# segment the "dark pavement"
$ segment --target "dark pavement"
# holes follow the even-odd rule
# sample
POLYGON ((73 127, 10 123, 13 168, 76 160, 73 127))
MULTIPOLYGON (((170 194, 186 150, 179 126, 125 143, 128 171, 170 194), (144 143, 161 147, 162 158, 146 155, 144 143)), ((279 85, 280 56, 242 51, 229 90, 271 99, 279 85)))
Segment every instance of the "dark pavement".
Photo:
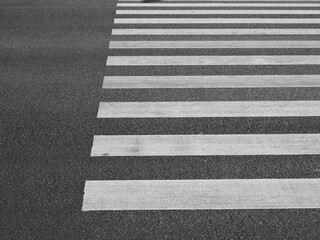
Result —
MULTIPOLYGON (((227 67, 147 67, 109 68, 105 66, 107 54, 122 55, 121 51, 107 50, 115 14, 116 0, 95 0, 43 1, 1 0, 0 5, 0 43, 1 153, 1 225, 0 239, 20 240, 31 239, 91 239, 306 239, 320 239, 320 209, 300 210, 230 210, 208 211, 149 211, 81 212, 85 180, 96 179, 194 179, 243 178, 320 178, 320 156, 283 156, 245 157, 241 156, 177 157, 133 157, 90 158, 93 135, 102 134, 191 134, 280 133, 320 133, 320 122, 318 117, 298 118, 258 118, 144 119, 96 119, 99 101, 155 101, 302 100, 320 100, 320 93, 318 88, 264 89, 210 89, 114 90, 103 90, 101 86, 104 75, 186 74, 265 74, 270 71, 274 74, 320 74, 319 66, 293 66, 261 67, 257 66, 227 67)), ((163 54, 166 50, 144 50, 141 54, 150 55, 163 54)), ((210 50, 203 54, 230 54, 230 50, 210 50)), ((193 55, 192 50, 178 50, 179 54, 193 55)), ((271 49, 259 54, 278 54, 278 50, 271 49)), ((232 50, 235 56, 245 50, 232 50)), ((247 54, 256 54, 255 50, 247 50, 247 54)), ((319 35, 309 39, 320 40, 319 35)), ((283 50, 280 54, 287 54, 289 50, 283 50)), ((318 48, 313 54, 320 54, 318 48)), ((307 49, 304 54, 311 54, 307 49)))

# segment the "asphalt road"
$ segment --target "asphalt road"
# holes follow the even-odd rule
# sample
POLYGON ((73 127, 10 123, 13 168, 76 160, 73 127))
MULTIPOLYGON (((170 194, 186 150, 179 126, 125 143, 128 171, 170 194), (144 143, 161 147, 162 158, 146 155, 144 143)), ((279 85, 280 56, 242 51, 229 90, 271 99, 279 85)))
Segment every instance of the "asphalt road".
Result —
MULTIPOLYGON (((107 50, 115 14, 116 0, 95 0, 43 1, 1 0, 0 5, 0 21, 1 137, 1 226, 0 239, 71 239, 285 239, 318 239, 320 235, 320 210, 242 210, 196 211, 149 211, 81 212, 85 180, 153 179, 286 178, 320 178, 320 156, 275 156, 253 157, 234 156, 208 157, 134 157, 90 158, 93 135, 103 134, 177 134, 320 133, 319 117, 297 118, 244 118, 230 119, 226 118, 154 119, 96 119, 99 101, 160 101, 297 100, 320 100, 319 88, 261 89, 223 89, 103 90, 101 86, 104 75, 187 74, 271 74, 320 74, 319 66, 237 67, 129 67, 125 68, 105 66, 107 55, 135 55, 138 50, 107 50)), ((320 54, 319 49, 290 51, 281 49, 280 54, 320 54)), ((205 50, 202 54, 241 54, 241 50, 205 50)), ((138 53, 145 55, 176 54, 165 50, 144 50, 138 53)), ((279 50, 270 49, 259 54, 279 55, 279 50)), ((194 55, 193 50, 176 50, 178 54, 194 55)), ((247 54, 257 54, 256 50, 246 50, 247 54)), ((316 35, 313 40, 320 40, 316 35)))

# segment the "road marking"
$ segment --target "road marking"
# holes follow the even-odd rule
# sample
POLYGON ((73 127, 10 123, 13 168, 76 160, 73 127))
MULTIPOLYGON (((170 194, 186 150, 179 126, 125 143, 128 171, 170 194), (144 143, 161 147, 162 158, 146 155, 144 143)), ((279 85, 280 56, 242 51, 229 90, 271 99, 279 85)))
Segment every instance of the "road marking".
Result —
POLYGON ((139 10, 133 9, 135 10, 116 10, 116 14, 121 15, 176 15, 206 15, 217 14, 221 15, 244 14, 268 14, 272 15, 285 14, 293 15, 298 14, 308 15, 315 14, 320 14, 320 10, 227 10, 229 11, 223 10, 197 10, 199 9, 193 10, 149 10, 151 9, 145 10, 139 10))
MULTIPOLYGON (((315 3, 319 3, 319 0, 265 0, 261 1, 257 0, 200 0, 202 1, 197 1, 202 3, 209 2, 245 2, 243 3, 250 2, 261 3, 261 2, 265 3, 270 2, 304 2, 315 3)), ((138 2, 142 4, 148 4, 152 7, 153 3, 142 3, 141 0, 118 0, 118 2, 138 2)), ((165 2, 195 2, 195 0, 165 0, 165 2)))
POLYGON ((118 7, 161 7, 159 8, 165 7, 163 8, 172 7, 301 7, 299 8, 308 7, 320 7, 320 3, 313 2, 311 3, 294 3, 290 2, 282 3, 236 3, 232 2, 218 3, 211 3, 213 2, 207 3, 193 3, 195 2, 189 3, 169 3, 163 2, 161 3, 144 4, 140 3, 118 3, 117 6, 118 7))
POLYGON ((215 180, 118 180, 96 181, 85 181, 84 198, 82 209, 84 211, 121 210, 187 210, 242 209, 277 209, 320 208, 320 179, 219 179, 215 180))
POLYGON ((221 117, 297 117, 320 116, 320 101, 226 101, 222 102, 214 101, 207 101, 203 102, 100 102, 98 113, 98 118, 182 118, 221 117))
POLYGON ((239 24, 245 23, 250 24, 258 24, 256 23, 263 24, 320 24, 320 18, 115 18, 114 23, 117 24, 232 24, 230 23, 239 24))
POLYGON ((119 89, 142 88, 150 88, 148 89, 157 88, 260 88, 299 87, 320 87, 320 75, 243 75, 207 76, 203 75, 201 76, 104 76, 103 87, 105 89, 119 89))
MULTIPOLYGON (((320 208, 320 179, 246 179, 194 180, 154 180, 86 181, 82 210, 87 211, 116 210, 179 210, 224 209, 275 209, 320 208)), ((128 18, 115 18, 115 24, 129 24, 140 29, 112 29, 112 35, 226 35, 320 35, 320 28, 272 29, 268 28, 244 29, 185 29, 183 24, 217 24, 309 24, 320 24, 320 18, 302 18, 293 14, 305 15, 320 14, 320 2, 309 0, 280 0, 272 0, 260 2, 253 0, 235 3, 236 0, 204 1, 179 0, 154 3, 142 3, 136 0, 119 0, 117 15, 134 15, 128 18), (219 14, 223 15, 242 14, 288 14, 290 18, 239 18, 228 17, 224 18, 200 18, 176 18, 172 16, 165 18, 134 18, 138 15, 188 15, 219 14), (146 24, 164 24, 173 28, 170 24, 178 24, 181 29, 142 29, 146 24), (279 10, 257 10, 250 7, 273 7, 279 10), (231 10, 213 9, 215 7, 227 7, 231 10), (300 10, 306 7, 316 7, 316 9, 300 10), (185 6, 185 10, 173 9, 185 6), (294 8, 294 10, 283 9, 287 7, 294 8), (244 10, 239 7, 248 8, 244 10)), ((205 156, 225 155, 229 156, 262 155, 320 155, 320 134, 241 134, 207 135, 198 135, 99 135, 94 137, 91 153, 91 157, 122 156, 205 156)), ((98 118, 156 118, 221 117, 288 117, 320 116, 320 101, 253 101, 239 102, 235 101, 221 102, 102 102, 99 107, 98 118)), ((292 87, 320 87, 319 75, 243 75, 241 76, 105 76, 103 85, 104 89, 155 88, 195 88, 292 87)), ((320 55, 237 56, 145 56, 110 56, 107 61, 107 66, 143 66, 162 65, 166 66, 185 65, 316 65, 320 65, 320 55)), ((132 49, 225 48, 319 48, 319 41, 160 41, 111 41, 110 49, 132 49)))
POLYGON ((90 155, 94 157, 99 156, 195 156, 226 155, 230 156, 239 155, 316 155, 320 154, 320 134, 255 134, 235 135, 226 135, 102 135, 94 136, 93 147, 90 155))
POLYGON ((320 29, 315 28, 305 29, 307 28, 300 29, 302 28, 292 29, 269 29, 271 28, 265 29, 255 29, 249 28, 251 29, 244 28, 234 29, 230 28, 224 29, 185 29, 180 29, 112 29, 112 35, 320 35, 320 29))
POLYGON ((233 48, 246 48, 244 49, 253 48, 320 48, 320 41, 111 41, 109 47, 111 49, 163 49, 167 48, 174 49, 182 49, 195 48, 200 49, 233 48))
POLYGON ((145 66, 162 65, 166 66, 183 65, 187 66, 188 65, 198 66, 211 65, 320 65, 320 55, 301 55, 297 56, 293 55, 273 55, 263 56, 259 55, 253 56, 213 56, 207 55, 209 56, 109 56, 107 62, 107 66, 145 66))

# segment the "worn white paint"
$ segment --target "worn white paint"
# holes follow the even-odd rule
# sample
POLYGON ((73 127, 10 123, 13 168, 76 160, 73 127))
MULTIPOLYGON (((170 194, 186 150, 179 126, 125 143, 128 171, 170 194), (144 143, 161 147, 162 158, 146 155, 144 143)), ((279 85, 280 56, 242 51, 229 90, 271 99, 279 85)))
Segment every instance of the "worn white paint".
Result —
POLYGON ((118 180, 96 181, 86 181, 84 190, 83 211, 122 210, 200 210, 231 209, 287 209, 320 208, 320 179, 217 179, 213 180, 118 180))
POLYGON ((121 15, 176 15, 206 15, 217 14, 221 15, 244 14, 257 14, 259 15, 264 14, 277 15, 282 14, 293 15, 300 14, 307 15, 316 14, 320 14, 320 10, 265 10, 226 10, 202 10, 198 9, 190 10, 151 10, 152 9, 145 10, 135 9, 131 9, 129 10, 116 10, 116 14, 121 15))
MULTIPOLYGON (((201 2, 205 3, 206 2, 257 2, 255 3, 264 2, 304 2, 317 3, 320 1, 318 0, 203 0, 197 2, 201 2)), ((149 6, 152 6, 153 3, 142 3, 141 0, 118 0, 118 2, 138 2, 142 4, 149 4, 149 6)), ((194 0, 165 0, 165 2, 196 2, 198 1, 194 0)))
POLYGON ((209 76, 203 75, 201 76, 104 76, 103 87, 105 89, 119 89, 142 88, 268 88, 291 87, 320 87, 320 75, 228 75, 215 75, 209 76))
POLYGON ((230 28, 224 29, 204 29, 206 28, 200 29, 193 28, 185 29, 187 28, 171 29, 163 29, 159 28, 153 29, 133 29, 130 28, 126 29, 112 29, 112 35, 320 35, 320 29, 316 28, 312 28, 308 29, 304 28, 282 29, 264 28, 259 29, 253 28, 244 28, 234 29, 230 28))
POLYGON ((320 116, 320 101, 222 101, 224 102, 214 101, 194 102, 100 102, 98 113, 98 118, 190 118, 213 117, 297 117, 320 116))
POLYGON ((227 135, 102 135, 94 136, 93 146, 91 152, 91 156, 188 156, 196 155, 200 156, 219 155, 320 155, 320 134, 238 134, 234 135, 227 135))
POLYGON ((115 18, 114 23, 117 24, 244 24, 242 23, 249 24, 307 24, 320 24, 320 18, 115 18))
POLYGON ((164 49, 168 48, 173 49, 191 49, 195 48, 200 49, 208 49, 231 48, 283 48, 320 48, 320 41, 111 41, 109 47, 111 49, 164 49))
POLYGON ((280 2, 276 3, 277 2, 269 3, 243 3, 236 2, 238 3, 230 2, 220 3, 216 2, 202 3, 191 2, 183 3, 179 3, 165 2, 148 4, 144 3, 123 3, 121 2, 116 5, 119 7, 161 7, 167 8, 170 7, 297 7, 301 8, 306 7, 306 8, 313 7, 320 7, 320 3, 315 2, 311 2, 298 3, 290 2, 282 3, 280 2))
POLYGON ((109 56, 107 60, 107 66, 141 66, 164 65, 166 66, 183 65, 203 66, 208 65, 320 65, 320 55, 265 55, 233 56, 218 56, 204 55, 202 56, 109 56))

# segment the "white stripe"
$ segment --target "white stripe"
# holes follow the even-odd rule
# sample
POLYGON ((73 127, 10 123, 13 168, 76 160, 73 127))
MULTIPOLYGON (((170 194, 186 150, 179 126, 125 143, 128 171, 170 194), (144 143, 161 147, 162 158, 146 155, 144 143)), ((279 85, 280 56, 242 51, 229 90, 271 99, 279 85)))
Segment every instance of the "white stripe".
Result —
POLYGON ((214 180, 123 180, 93 181, 86 181, 82 211, 114 210, 171 210, 240 209, 285 209, 308 208, 320 208, 320 179, 218 179, 214 180))
POLYGON ((234 3, 230 2, 222 3, 168 3, 165 2, 161 3, 154 3, 150 4, 146 3, 118 3, 117 6, 120 7, 320 7, 320 3, 293 3, 289 2, 285 3, 234 3))
POLYGON ((91 156, 184 156, 195 155, 199 156, 222 155, 227 155, 231 156, 236 155, 320 155, 320 134, 248 134, 242 135, 237 135, 106 135, 94 136, 93 146, 91 152, 91 156))
POLYGON ((216 65, 320 65, 320 55, 306 55, 296 56, 292 55, 264 56, 257 55, 259 56, 109 56, 107 62, 107 66, 145 66, 162 65, 166 66, 181 65, 188 66, 193 65, 193 66, 216 65))
POLYGON ((222 102, 214 101, 212 102, 207 101, 203 102, 100 102, 97 118, 187 118, 216 117, 295 117, 320 116, 320 101, 228 101, 222 102))
POLYGON ((271 15, 280 14, 291 14, 289 15, 298 14, 303 14, 307 15, 312 14, 320 14, 320 10, 226 10, 173 10, 118 10, 117 9, 116 14, 121 15, 125 14, 130 15, 157 15, 155 14, 162 15, 182 15, 207 14, 205 15, 212 14, 228 15, 235 14, 273 14, 271 15))
POLYGON ((142 88, 259 88, 264 87, 268 88, 283 87, 320 87, 320 75, 241 75, 219 76, 206 76, 201 76, 104 76, 103 87, 105 89, 119 89, 142 88))
MULTIPOLYGON (((255 3, 264 2, 308 2, 313 3, 311 2, 317 3, 320 1, 318 0, 198 0, 200 1, 192 0, 165 0, 165 2, 257 2, 255 3)), ((141 2, 141 0, 118 0, 118 2, 137 2, 141 3, 141 2)), ((150 4, 151 7, 153 3, 142 3, 143 4, 150 4)))
POLYGON ((117 24, 212 24, 233 23, 238 24, 245 23, 252 24, 256 23, 267 24, 307 24, 316 24, 320 23, 320 18, 115 18, 114 23, 117 24))
POLYGON ((111 49, 167 49, 165 48, 182 49, 195 48, 200 49, 207 48, 205 49, 228 48, 283 48, 320 48, 320 41, 111 41, 109 47, 111 49))
POLYGON ((269 29, 271 28, 265 29, 254 29, 248 28, 250 29, 243 28, 237 29, 228 29, 112 29, 112 35, 320 35, 320 29, 315 28, 313 29, 300 29, 302 28, 294 29, 269 29))

